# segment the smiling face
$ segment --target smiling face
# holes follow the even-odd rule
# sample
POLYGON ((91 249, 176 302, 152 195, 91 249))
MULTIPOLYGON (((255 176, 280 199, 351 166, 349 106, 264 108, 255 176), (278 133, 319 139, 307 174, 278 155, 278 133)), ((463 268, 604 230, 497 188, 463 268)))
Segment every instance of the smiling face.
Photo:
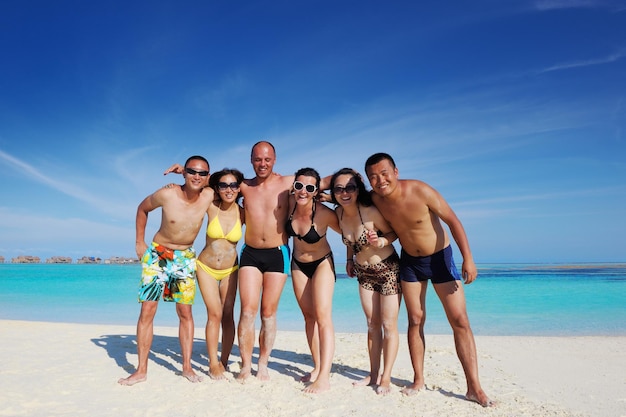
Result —
POLYGON ((332 191, 334 195, 334 197, 338 204, 344 207, 351 204, 356 204, 359 193, 357 183, 354 176, 349 174, 338 175, 334 182, 332 191))
POLYGON ((272 173, 276 158, 274 150, 270 144, 262 142, 257 144, 252 150, 251 161, 255 173, 258 178, 265 179, 269 177, 272 173))
POLYGON ((297 204, 306 204, 310 202, 319 192, 317 181, 316 177, 304 175, 300 175, 295 178, 293 189, 294 195, 297 204))
POLYGON ((372 188, 375 193, 382 197, 388 196, 396 189, 398 182, 398 171, 388 159, 384 159, 377 163, 366 167, 366 171, 368 179, 372 188))
POLYGON ((187 162, 183 175, 185 179, 185 185, 195 190, 200 190, 204 188, 207 184, 209 171, 209 167, 207 163, 201 160, 197 159, 192 159, 187 162))
POLYGON ((230 203, 235 202, 237 198, 240 190, 240 187, 235 176, 231 174, 227 174, 221 176, 217 185, 217 190, 220 200, 226 203, 230 203))

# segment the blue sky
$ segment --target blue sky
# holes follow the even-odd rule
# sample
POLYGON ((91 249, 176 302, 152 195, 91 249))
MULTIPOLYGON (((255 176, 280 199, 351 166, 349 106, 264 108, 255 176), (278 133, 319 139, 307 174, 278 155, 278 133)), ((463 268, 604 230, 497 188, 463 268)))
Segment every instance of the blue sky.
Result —
MULTIPOLYGON (((265 138, 277 147, 276 171, 287 175, 304 166, 312 166, 325 176, 347 165, 362 171, 366 157, 382 150, 394 155, 402 178, 420 178, 441 191, 463 222, 477 263, 508 262, 626 262, 626 1, 590 0, 501 1, 491 0, 434 2, 327 1, 219 2, 108 1, 104 2, 7 0, 0 3, 0 182, 0 254, 8 260, 19 255, 56 256, 134 256, 134 222, 137 204, 147 195, 165 184, 182 178, 162 176, 166 167, 195 153, 208 157, 213 171, 228 165, 253 176, 249 158, 251 144, 265 138)), ((345 251, 336 235, 330 238, 338 260, 345 259, 345 251)), ((156 230, 160 216, 150 215, 148 237, 156 230)))

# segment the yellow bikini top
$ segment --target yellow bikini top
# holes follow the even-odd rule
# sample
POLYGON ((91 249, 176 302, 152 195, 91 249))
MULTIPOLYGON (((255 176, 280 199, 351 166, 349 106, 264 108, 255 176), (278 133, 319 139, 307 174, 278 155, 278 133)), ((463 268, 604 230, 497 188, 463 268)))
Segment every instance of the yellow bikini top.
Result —
POLYGON ((238 217, 232 229, 225 235, 219 220, 219 209, 218 211, 218 215, 212 220, 208 223, 206 232, 207 236, 213 239, 225 239, 232 243, 237 243, 241 239, 242 235, 242 228, 240 218, 238 217))

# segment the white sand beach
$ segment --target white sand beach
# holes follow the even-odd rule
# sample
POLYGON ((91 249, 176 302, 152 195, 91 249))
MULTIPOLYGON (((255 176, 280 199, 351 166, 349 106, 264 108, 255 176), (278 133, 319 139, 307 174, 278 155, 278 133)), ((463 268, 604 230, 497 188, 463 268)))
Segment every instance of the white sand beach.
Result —
MULTIPOLYGON (((196 329, 192 364, 205 376, 203 383, 192 384, 179 375, 181 365, 176 328, 156 327, 147 381, 131 387, 118 385, 117 380, 130 374, 136 365, 135 330, 134 326, 69 324, 2 320, 0 324, 1 345, 0 350, 0 416, 312 416, 549 416, 626 416, 626 337, 476 337, 482 386, 497 403, 497 407, 486 409, 465 400, 465 379, 454 349, 452 336, 427 335, 426 377, 427 390, 410 397, 403 396, 399 389, 413 379, 405 336, 401 336, 400 350, 394 370, 392 393, 379 397, 370 387, 354 387, 351 382, 365 375, 368 368, 365 334, 337 334, 331 391, 316 395, 303 393, 299 378, 312 368, 304 332, 278 332, 270 367, 271 381, 262 382, 252 378, 244 384, 237 383, 229 372, 229 381, 213 381, 207 377, 207 358, 202 327, 196 329)), ((230 370, 236 372, 239 351, 235 349, 230 370)))

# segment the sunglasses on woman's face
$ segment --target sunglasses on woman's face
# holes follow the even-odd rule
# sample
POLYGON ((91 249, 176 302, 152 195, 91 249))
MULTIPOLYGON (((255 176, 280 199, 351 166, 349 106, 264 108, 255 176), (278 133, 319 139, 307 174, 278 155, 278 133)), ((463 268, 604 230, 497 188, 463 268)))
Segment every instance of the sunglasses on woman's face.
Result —
POLYGON ((312 193, 316 191, 317 187, 315 185, 309 184, 305 184, 299 181, 295 181, 293 185, 294 189, 298 191, 302 190, 304 188, 308 193, 312 193))
POLYGON ((185 168, 186 173, 193 176, 197 174, 203 177, 204 177, 208 176, 209 172, 210 171, 200 170, 202 171, 197 171, 191 168, 185 168))
POLYGON ((333 189, 333 193, 336 194, 342 194, 345 190, 345 192, 350 194, 356 192, 356 191, 358 187, 354 184, 349 183, 351 184, 347 184, 345 187, 339 186, 335 186, 333 189))
POLYGON ((227 183, 225 182, 219 182, 217 186, 219 191, 224 191, 229 188, 234 191, 237 191, 240 187, 238 183, 236 182, 227 183))

